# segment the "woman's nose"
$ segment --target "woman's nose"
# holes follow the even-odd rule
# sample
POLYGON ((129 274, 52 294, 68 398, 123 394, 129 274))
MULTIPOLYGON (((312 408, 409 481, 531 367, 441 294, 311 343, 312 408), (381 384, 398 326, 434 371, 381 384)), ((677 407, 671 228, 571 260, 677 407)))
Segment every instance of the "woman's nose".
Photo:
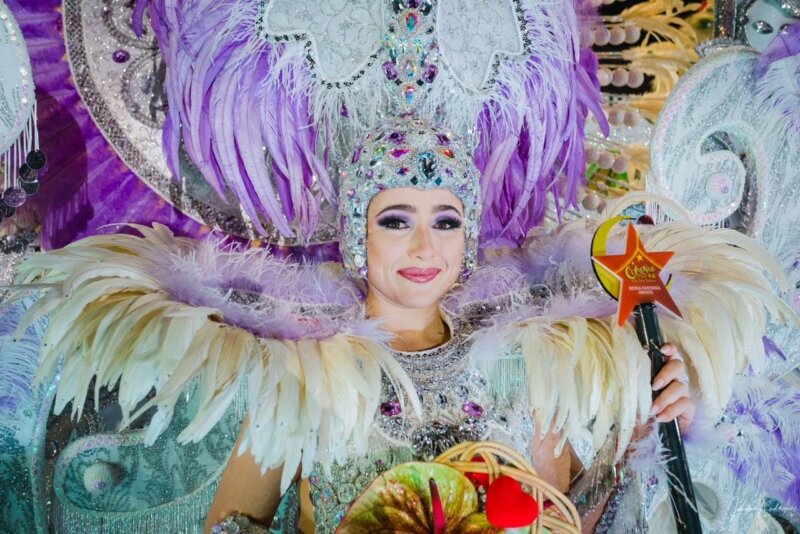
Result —
POLYGON ((417 225, 414 229, 411 237, 411 241, 409 247, 409 256, 422 259, 429 259, 435 256, 436 251, 433 245, 432 237, 428 228, 422 225, 417 225))

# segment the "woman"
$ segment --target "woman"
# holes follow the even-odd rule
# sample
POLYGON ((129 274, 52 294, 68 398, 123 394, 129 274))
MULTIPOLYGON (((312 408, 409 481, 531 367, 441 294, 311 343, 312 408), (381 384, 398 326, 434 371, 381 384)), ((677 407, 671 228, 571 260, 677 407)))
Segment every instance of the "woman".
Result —
MULTIPOLYGON (((352 215, 366 207, 366 264, 360 261, 358 239, 344 242, 344 257, 356 274, 366 266, 368 289, 364 309, 368 317, 379 321, 381 329, 390 334, 389 346, 423 398, 422 416, 404 422, 399 399, 386 387, 367 458, 350 458, 345 468, 335 467, 332 478, 317 470, 311 476, 311 500, 319 510, 309 511, 307 499, 300 502, 305 521, 316 515, 317 532, 328 532, 335 528, 349 502, 339 497, 334 504, 323 502, 322 493, 330 484, 337 488, 369 471, 372 478, 398 460, 429 459, 462 440, 496 440, 510 445, 526 456, 532 455, 534 465, 544 478, 565 493, 580 467, 568 450, 556 455, 559 436, 551 432, 543 437, 535 433, 532 415, 517 403, 528 399, 521 382, 515 390, 493 391, 491 377, 469 366, 469 334, 476 327, 465 318, 450 316, 441 306, 446 295, 474 262, 479 208, 477 173, 467 158, 452 151, 461 151, 460 143, 418 121, 396 122, 375 133, 357 153, 356 162, 342 188, 342 198, 349 198, 352 204, 343 204, 344 236, 362 221, 352 215), (436 156, 431 162, 425 159, 443 148, 449 149, 454 158, 436 156), (416 161, 417 169, 405 173, 405 181, 395 180, 416 161), (430 182, 425 175, 425 165, 435 167, 430 182), (438 176, 457 176, 453 179, 435 183, 438 176), (435 438, 424 434, 433 427, 439 431, 435 438), (369 470, 380 460, 381 469, 369 470), (391 179, 396 186, 387 188, 391 179)), ((280 468, 262 473, 254 455, 232 455, 207 519, 206 530, 236 512, 268 525, 280 504, 280 468)), ((655 401, 652 414, 661 422, 678 417, 684 430, 691 422, 696 408, 686 385, 677 380, 686 372, 681 360, 672 359, 655 380, 663 389, 655 401)), ((588 532, 604 510, 599 506, 585 521, 588 532)), ((674 357, 675 346, 667 345, 664 352, 674 357)))

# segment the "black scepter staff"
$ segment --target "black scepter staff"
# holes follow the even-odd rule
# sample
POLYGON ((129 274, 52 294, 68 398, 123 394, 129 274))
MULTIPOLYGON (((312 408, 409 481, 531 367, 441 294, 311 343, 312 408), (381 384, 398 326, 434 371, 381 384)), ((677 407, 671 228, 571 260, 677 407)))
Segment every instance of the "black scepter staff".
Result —
MULTIPOLYGON (((621 255, 605 255, 605 245, 611 228, 629 217, 616 217, 601 225, 592 239, 592 256, 595 273, 606 291, 619 302, 618 326, 623 326, 633 313, 637 335, 641 344, 647 351, 651 361, 651 382, 666 363, 666 359, 660 349, 663 343, 656 311, 656 301, 680 317, 680 312, 668 292, 666 286, 660 277, 660 272, 672 256, 672 252, 653 252, 645 249, 632 223, 628 224, 626 252, 621 255)), ((659 433, 662 444, 667 452, 667 471, 672 507, 679 534, 701 534, 702 530, 684 447, 677 420, 673 420, 659 425, 659 433)), ((653 398, 657 396, 661 391, 654 391, 653 398)))

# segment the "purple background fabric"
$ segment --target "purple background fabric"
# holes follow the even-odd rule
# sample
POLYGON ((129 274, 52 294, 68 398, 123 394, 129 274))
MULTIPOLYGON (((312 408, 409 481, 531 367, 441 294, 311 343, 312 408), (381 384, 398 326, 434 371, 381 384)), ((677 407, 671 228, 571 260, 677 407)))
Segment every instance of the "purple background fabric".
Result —
POLYGON ((149 223, 153 221, 163 222, 180 235, 199 237, 209 233, 209 228, 196 222, 173 207, 139 178, 120 158, 94 122, 78 92, 67 61, 62 15, 62 6, 60 0, 9 0, 7 4, 19 22, 30 54, 36 91, 41 147, 48 157, 48 166, 42 174, 40 191, 30 199, 38 211, 42 222, 41 243, 44 249, 60 248, 78 239, 101 232, 104 225, 132 222, 149 223))

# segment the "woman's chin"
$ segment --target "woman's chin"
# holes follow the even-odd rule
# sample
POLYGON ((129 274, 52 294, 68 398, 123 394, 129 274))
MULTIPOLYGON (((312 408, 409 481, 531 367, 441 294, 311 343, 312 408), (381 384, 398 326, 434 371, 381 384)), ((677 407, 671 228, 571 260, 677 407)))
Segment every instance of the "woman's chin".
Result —
POLYGON ((415 284, 410 283, 403 285, 397 293, 397 303, 407 308, 420 309, 425 309, 439 304, 451 287, 441 283, 415 284))

